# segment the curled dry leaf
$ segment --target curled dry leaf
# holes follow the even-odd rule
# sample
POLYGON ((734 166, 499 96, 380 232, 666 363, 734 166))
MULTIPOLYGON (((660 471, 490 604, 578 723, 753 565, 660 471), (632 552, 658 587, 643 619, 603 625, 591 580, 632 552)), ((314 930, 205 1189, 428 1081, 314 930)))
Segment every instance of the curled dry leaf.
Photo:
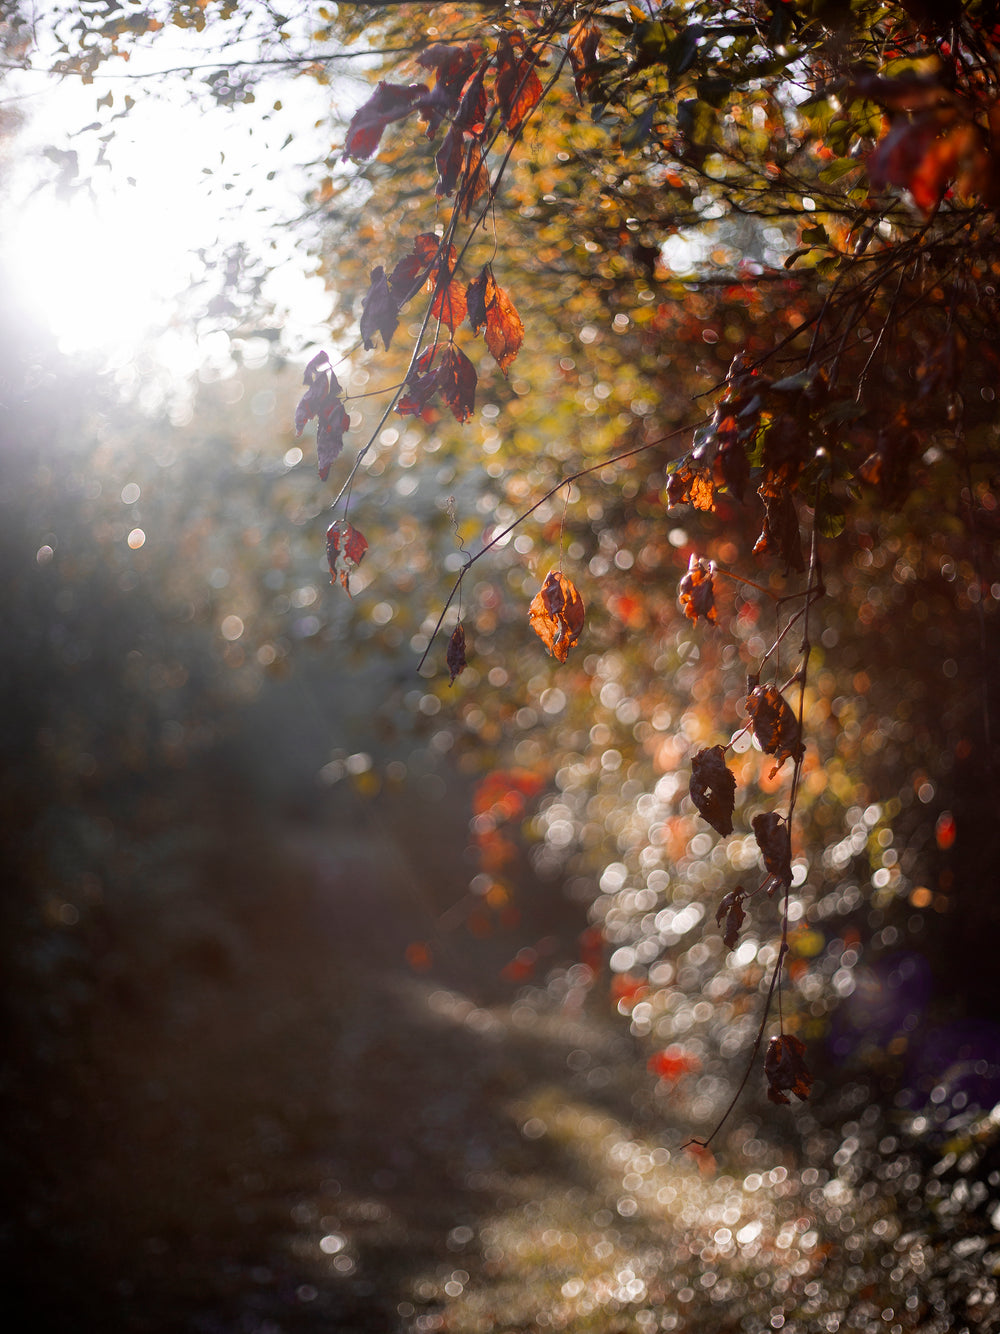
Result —
POLYGON ((724 935, 724 943, 728 949, 735 949, 737 945, 739 932, 746 918, 742 905, 745 895, 742 885, 737 888, 723 897, 716 914, 716 924, 722 926, 725 920, 724 935))
POLYGON ((715 563, 704 560, 691 553, 688 570, 679 583, 679 598, 687 617, 696 623, 701 616, 714 624, 717 618, 714 596, 714 581, 715 563))
POLYGON ((350 597, 349 576, 356 569, 368 548, 368 543, 364 536, 348 522, 336 521, 327 530, 327 555, 333 584, 339 581, 350 597))
POLYGON ((724 836, 731 834, 733 829, 732 816, 735 801, 736 779, 725 763, 725 749, 720 745, 700 750, 693 758, 689 792, 692 800, 699 812, 715 830, 724 836))
POLYGON ((767 1096, 774 1103, 789 1104, 785 1091, 794 1093, 801 1101, 809 1097, 813 1078, 804 1064, 805 1044, 794 1035, 782 1035, 770 1038, 764 1062, 764 1070, 768 1085, 767 1096))
POLYGON ((767 812, 755 816, 752 821, 754 836, 762 855, 766 869, 775 880, 784 886, 790 886, 792 878, 790 859, 790 835, 787 821, 776 812, 767 812))
POLYGON ((464 670, 467 664, 466 653, 466 639, 463 624, 459 621, 452 632, 447 649, 446 660, 450 675, 450 680, 449 684, 453 684, 458 675, 464 670))
POLYGON ((576 645, 583 627, 585 614, 583 600, 574 585, 559 571, 550 571, 529 607, 529 622, 552 656, 562 663, 566 661, 570 649, 576 645))
POLYGON ((802 757, 804 749, 801 741, 798 723, 792 710, 776 688, 770 685, 755 687, 747 697, 746 707, 751 719, 753 734, 764 753, 776 755, 776 763, 771 772, 772 778, 788 757, 798 760, 802 757))

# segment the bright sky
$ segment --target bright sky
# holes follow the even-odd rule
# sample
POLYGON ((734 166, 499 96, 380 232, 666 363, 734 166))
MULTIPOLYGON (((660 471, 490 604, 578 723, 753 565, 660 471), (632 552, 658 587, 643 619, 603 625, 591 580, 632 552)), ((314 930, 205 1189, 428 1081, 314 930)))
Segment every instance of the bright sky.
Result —
MULTIPOLYGON (((100 77, 88 86, 73 78, 57 84, 35 73, 13 75, 3 92, 25 116, 0 200, 0 245, 22 302, 55 332, 64 351, 89 352, 111 363, 128 358, 146 334, 169 323, 179 294, 187 292, 200 268, 193 252, 241 241, 276 267, 264 291, 286 315, 287 341, 292 348, 320 338, 332 300, 309 270, 300 237, 273 222, 301 213, 309 179, 301 164, 329 152, 329 142, 313 126, 326 112, 331 92, 308 78, 269 80, 254 104, 230 109, 213 105, 206 89, 196 106, 188 103, 189 88, 203 78, 141 81, 100 77), (58 164, 42 155, 46 147, 80 150, 81 177, 92 176, 92 189, 71 184, 68 199, 58 199, 53 188, 39 185, 58 176, 58 164), (123 108, 126 93, 137 99, 128 115, 108 126, 117 132, 107 147, 108 166, 89 167, 100 145, 96 133, 72 133, 123 108), (99 114, 96 103, 110 91, 115 103, 99 114)), ((195 56, 166 33, 150 52, 108 64, 110 73, 163 68, 195 56)), ((157 344, 160 359, 178 374, 191 370, 201 355, 192 334, 175 332, 157 344)))

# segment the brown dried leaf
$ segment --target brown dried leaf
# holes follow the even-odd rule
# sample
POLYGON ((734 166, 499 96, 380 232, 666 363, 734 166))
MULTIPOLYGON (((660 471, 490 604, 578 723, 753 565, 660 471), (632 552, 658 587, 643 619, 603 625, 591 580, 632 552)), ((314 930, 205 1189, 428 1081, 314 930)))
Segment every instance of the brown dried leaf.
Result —
POLYGON ((700 750, 693 758, 689 792, 692 800, 699 812, 715 830, 725 837, 731 834, 733 828, 732 817, 735 801, 736 779, 725 763, 725 751, 721 744, 713 747, 700 750))
POLYGON ((813 1078, 804 1064, 805 1044, 795 1036, 787 1034, 770 1038, 764 1062, 764 1071, 768 1084, 768 1098, 775 1103, 788 1104, 789 1100, 784 1092, 789 1091, 801 1100, 809 1098, 813 1078))
POLYGON ((754 736, 764 753, 776 755, 776 764, 771 773, 772 778, 788 757, 799 760, 803 753, 798 722, 791 708, 773 685, 758 686, 748 694, 746 705, 751 721, 754 736))
POLYGON ((714 562, 706 561, 693 554, 690 556, 688 570, 679 585, 679 598, 687 617, 696 623, 701 616, 714 624, 718 618, 714 599, 714 562))
POLYGON ((576 645, 583 627, 585 615, 583 601, 574 585, 559 571, 550 571, 529 607, 529 622, 552 656, 562 663, 566 661, 569 650, 576 645))
POLYGON ((721 926, 725 918, 725 927, 724 942, 727 948, 732 950, 737 947, 739 932, 746 918, 742 905, 745 894, 742 886, 738 886, 735 890, 725 895, 719 906, 716 915, 716 924, 721 926))
POLYGON ((790 860, 790 833, 787 821, 776 812, 767 812, 755 816, 751 822, 756 842, 762 854, 766 870, 780 885, 791 886, 792 874, 790 860))
POLYGON ((466 653, 466 639, 463 625, 460 620, 456 625, 450 638, 447 651, 446 660, 450 675, 450 680, 449 684, 453 684, 458 675, 464 670, 467 664, 466 653))
POLYGON ((772 480, 761 485, 757 491, 766 506, 763 527, 753 549, 755 554, 776 550, 787 566, 801 573, 805 568, 805 564, 799 528, 798 516, 790 489, 786 486, 772 480))

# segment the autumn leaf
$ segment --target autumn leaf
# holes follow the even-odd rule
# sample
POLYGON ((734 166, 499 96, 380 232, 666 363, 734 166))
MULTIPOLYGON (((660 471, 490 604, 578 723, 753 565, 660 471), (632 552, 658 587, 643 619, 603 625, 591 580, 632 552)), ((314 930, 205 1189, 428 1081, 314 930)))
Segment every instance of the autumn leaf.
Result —
POLYGON ((438 197, 446 197, 454 193, 464 162, 466 153, 464 135, 460 128, 453 124, 449 130, 435 158, 438 174, 438 180, 435 192, 438 197))
POLYGON ((513 135, 542 98, 543 86, 534 68, 530 57, 517 55, 509 35, 502 33, 499 40, 497 52, 498 65, 495 88, 503 125, 513 135))
POLYGON ((474 40, 460 45, 438 43, 424 49, 417 57, 417 63, 425 69, 436 69, 436 88, 440 88, 452 104, 456 104, 470 76, 483 56, 485 49, 482 43, 474 40))
POLYGON ((790 858, 790 834, 787 821, 776 812, 767 812, 756 815, 751 822, 756 842, 761 852, 766 870, 781 885, 790 886, 792 878, 790 858))
POLYGON ((736 779, 725 763, 725 751, 721 744, 713 747, 700 750, 693 758, 690 785, 690 796, 698 811, 716 831, 726 837, 733 832, 732 817, 735 799, 736 779))
POLYGON ((338 457, 343 447, 343 436, 349 425, 349 417, 340 399, 341 387, 325 351, 320 351, 306 366, 303 379, 306 389, 296 408, 295 421, 296 435, 300 436, 309 420, 316 416, 318 422, 317 445, 319 474, 322 481, 326 479, 333 461, 338 457))
POLYGON ((764 482, 758 489, 758 494, 764 502, 765 513, 762 531, 753 548, 754 554, 776 551, 787 566, 801 573, 805 568, 797 513, 790 489, 780 479, 772 478, 764 482))
POLYGON ((758 686, 749 693, 745 707, 750 716, 753 734, 764 753, 776 755, 776 764, 771 773, 772 778, 788 757, 799 760, 803 753, 798 722, 791 708, 774 686, 758 686))
POLYGON ((714 496, 714 486, 711 474, 703 468, 693 466, 685 460, 671 472, 667 481, 666 492, 668 507, 680 504, 688 503, 698 510, 711 511, 715 509, 714 496))
POLYGON ((725 920, 724 937, 724 942, 727 948, 734 950, 737 946, 739 932, 746 918, 746 914, 742 906, 745 895, 742 886, 738 886, 735 890, 725 895, 720 904, 716 914, 716 924, 721 926, 725 920))
POLYGON ((380 81, 371 97, 354 114, 348 127, 342 160, 352 159, 358 162, 369 160, 378 148, 383 132, 390 123, 404 118, 420 107, 431 91, 426 84, 397 85, 380 81))
POLYGON ((808 1099, 813 1080, 804 1063, 805 1044, 795 1036, 787 1034, 771 1038, 765 1055, 764 1071, 768 1084, 768 1097, 772 1102, 789 1105, 789 1098, 785 1095, 788 1090, 801 1100, 808 1099))
POLYGON ((424 233, 417 236, 414 240, 411 252, 396 264, 388 280, 390 290, 399 307, 428 279, 433 277, 440 261, 441 240, 432 233, 424 233))
POLYGON ((472 144, 468 152, 468 158, 461 181, 458 198, 458 205, 464 217, 468 218, 472 208, 490 190, 490 175, 484 158, 477 144, 472 144))
POLYGON ((394 410, 400 415, 423 415, 427 408, 429 402, 438 389, 438 373, 433 364, 441 344, 434 343, 417 358, 407 378, 406 384, 408 392, 401 396, 394 410))
POLYGON ((458 675, 464 670, 467 664, 466 655, 466 639, 463 624, 459 621, 452 632, 447 649, 446 660, 450 675, 449 684, 453 684, 458 675))
POLYGON ((408 392, 402 396, 396 406, 398 415, 424 415, 432 396, 439 393, 458 421, 463 424, 473 412, 477 374, 469 358, 454 345, 435 343, 425 350, 416 361, 407 381, 408 392))
POLYGON ((688 571, 680 581, 679 590, 679 598, 687 617, 696 623, 701 616, 714 624, 718 618, 714 599, 714 579, 715 567, 714 563, 699 558, 692 553, 689 560, 688 571))
POLYGON ((388 280, 383 267, 379 266, 372 271, 370 288, 363 301, 360 325, 360 331, 365 349, 374 348, 374 335, 377 330, 382 336, 384 347, 388 350, 393 335, 398 325, 398 307, 391 293, 388 280))
POLYGON ((452 343, 445 347, 438 372, 439 380, 439 392, 459 423, 463 423, 472 416, 475 393, 478 377, 473 364, 465 354, 452 343))
POLYGON ((469 284, 467 294, 469 323, 477 334, 485 324, 484 338, 488 348, 503 372, 507 373, 523 342, 524 331, 522 322, 507 293, 496 284, 491 267, 487 263, 473 282, 469 284))
POLYGON ((441 320, 452 333, 465 318, 467 311, 466 286, 450 277, 441 282, 436 290, 431 311, 433 317, 441 320))
POLYGON ((337 520, 327 530, 327 555, 333 584, 339 581, 350 597, 349 577, 360 563, 368 547, 367 541, 362 534, 349 523, 337 520))
POLYGON ((594 67, 601 36, 601 32, 597 25, 586 20, 580 20, 570 30, 567 37, 567 46, 577 94, 581 104, 585 104, 589 96, 598 84, 598 80, 594 67))
POLYGON ((338 398, 330 398, 318 415, 317 446, 317 461, 320 480, 326 480, 333 463, 342 451, 344 434, 349 427, 350 421, 349 416, 338 398))
POLYGON ((570 649, 577 644, 584 622, 584 604, 575 586, 559 571, 550 571, 529 607, 529 622, 552 656, 562 663, 566 661, 570 649))

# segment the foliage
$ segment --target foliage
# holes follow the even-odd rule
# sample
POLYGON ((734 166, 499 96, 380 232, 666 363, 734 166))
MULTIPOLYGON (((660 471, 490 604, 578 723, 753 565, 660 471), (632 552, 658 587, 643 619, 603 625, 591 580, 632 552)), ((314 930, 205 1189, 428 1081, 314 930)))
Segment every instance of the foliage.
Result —
MULTIPOLYGON (((310 362, 296 427, 318 417, 320 477, 337 470, 330 568, 345 588, 363 553, 347 513, 369 514, 383 507, 388 455, 408 456, 439 491, 469 476, 469 457, 482 454, 487 489, 456 486, 455 551, 425 559, 406 594, 415 650, 426 653, 458 601, 447 657, 458 747, 502 780, 473 823, 477 895, 498 912, 512 895, 513 829, 523 824, 536 867, 587 900, 610 953, 616 1000, 637 1038, 660 1046, 684 1038, 686 1059, 705 1068, 691 1121, 712 1139, 725 1098, 707 1056, 760 1050, 777 1001, 779 1018, 762 1063, 771 1102, 810 1093, 804 1040, 865 1049, 873 1069, 887 1068, 909 1041, 897 1015, 867 1048, 849 1002, 864 975, 857 948, 863 892, 873 894, 873 958, 920 931, 943 894, 918 818, 949 780, 943 758, 930 773, 933 744, 990 773, 989 729, 971 721, 980 680, 938 717, 917 722, 912 702, 954 680, 946 664, 975 664, 973 614, 988 650, 995 636, 997 282, 998 16, 994 3, 694 3, 634 6, 597 0, 590 5, 341 7, 310 34, 306 55, 279 23, 272 48, 316 77, 373 49, 355 105, 333 113, 333 144, 311 204, 321 222, 324 271, 341 296, 329 347, 310 362), (524 699, 513 699, 509 627, 529 622, 557 662, 531 671, 524 699), (925 673, 906 648, 917 633, 935 660, 925 673), (685 938, 708 914, 721 930, 688 948, 685 938), (708 993, 715 1006, 678 1006, 677 991, 708 993), (432 586, 442 567, 456 577, 450 592, 432 586), (439 483, 439 449, 457 460, 439 483)), ((64 71, 88 78, 124 43, 172 24, 245 23, 250 7, 171 4, 125 31, 120 14, 65 35, 64 71)), ((212 77, 211 94, 246 102, 263 67, 212 77)))

